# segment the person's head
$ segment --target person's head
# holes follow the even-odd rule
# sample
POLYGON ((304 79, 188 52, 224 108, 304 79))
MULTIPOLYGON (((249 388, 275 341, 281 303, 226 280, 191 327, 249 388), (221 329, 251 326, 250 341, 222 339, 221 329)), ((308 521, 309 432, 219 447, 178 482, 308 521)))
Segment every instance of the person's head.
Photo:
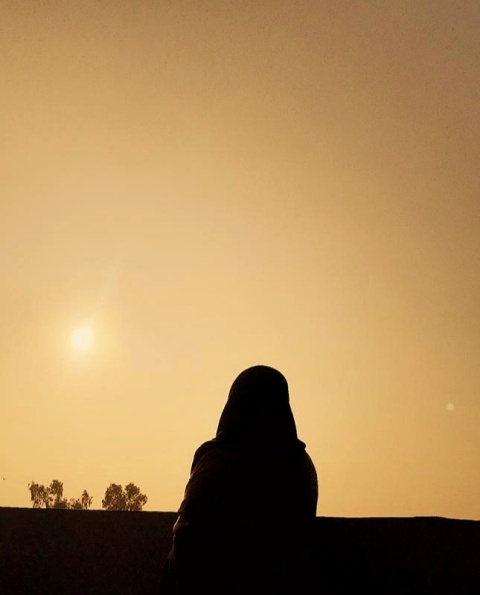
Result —
POLYGON ((257 365, 244 370, 234 381, 229 392, 228 399, 221 416, 217 431, 217 437, 226 439, 230 441, 249 442, 271 442, 275 443, 297 441, 297 436, 295 424, 289 401, 288 383, 283 375, 275 369, 264 365, 257 365))

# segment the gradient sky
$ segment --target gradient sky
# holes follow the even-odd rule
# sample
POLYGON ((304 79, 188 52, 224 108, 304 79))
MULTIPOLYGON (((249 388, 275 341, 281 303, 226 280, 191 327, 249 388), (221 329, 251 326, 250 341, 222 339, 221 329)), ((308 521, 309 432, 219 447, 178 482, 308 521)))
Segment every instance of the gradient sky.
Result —
POLYGON ((480 519, 480 3, 476 0, 362 1, 95 0, 62 1, 0 0, 0 285, 0 502, 0 506, 30 506, 28 482, 63 481, 67 498, 89 490, 98 509, 108 484, 135 482, 149 497, 146 510, 177 510, 195 449, 213 435, 232 380, 244 367, 261 362, 278 368, 287 376, 298 431, 316 465, 320 483, 319 516, 439 516, 480 519), (94 349, 81 355, 72 352, 71 332, 87 323, 95 332, 94 349))

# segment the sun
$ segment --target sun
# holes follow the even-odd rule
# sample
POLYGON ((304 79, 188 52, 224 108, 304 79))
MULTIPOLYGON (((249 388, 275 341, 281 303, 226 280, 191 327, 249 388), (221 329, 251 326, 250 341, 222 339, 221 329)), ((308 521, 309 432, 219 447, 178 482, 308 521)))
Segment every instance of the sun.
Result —
POLYGON ((71 338, 71 342, 73 349, 76 353, 86 353, 92 350, 94 345, 95 337, 94 332, 92 328, 88 326, 76 328, 72 333, 71 338))

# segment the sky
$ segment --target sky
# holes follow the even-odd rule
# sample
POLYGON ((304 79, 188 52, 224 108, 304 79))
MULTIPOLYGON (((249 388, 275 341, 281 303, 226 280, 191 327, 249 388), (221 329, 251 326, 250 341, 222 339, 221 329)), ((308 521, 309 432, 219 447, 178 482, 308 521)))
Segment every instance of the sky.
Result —
POLYGON ((0 506, 31 507, 28 482, 62 481, 67 499, 88 490, 97 509, 109 484, 134 482, 149 497, 145 510, 174 511, 179 507, 196 447, 213 436, 231 384, 238 373, 254 363, 275 366, 287 377, 298 432, 315 464, 319 480, 319 517, 439 516, 480 520, 480 5, 477 0, 354 1, 287 0, 77 0, 0 0, 0 420, 0 506), (90 328, 89 349, 77 331, 90 328))

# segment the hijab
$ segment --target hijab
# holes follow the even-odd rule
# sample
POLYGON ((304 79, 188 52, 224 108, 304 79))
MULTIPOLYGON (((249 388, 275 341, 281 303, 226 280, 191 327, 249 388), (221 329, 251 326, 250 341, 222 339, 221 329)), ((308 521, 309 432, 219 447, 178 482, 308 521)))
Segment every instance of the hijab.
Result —
POLYGON ((263 365, 256 365, 245 370, 239 374, 231 386, 226 404, 221 415, 218 426, 215 441, 231 443, 252 444, 268 444, 272 446, 305 445, 298 440, 295 423, 289 400, 289 392, 287 380, 279 371, 271 367, 263 365))

